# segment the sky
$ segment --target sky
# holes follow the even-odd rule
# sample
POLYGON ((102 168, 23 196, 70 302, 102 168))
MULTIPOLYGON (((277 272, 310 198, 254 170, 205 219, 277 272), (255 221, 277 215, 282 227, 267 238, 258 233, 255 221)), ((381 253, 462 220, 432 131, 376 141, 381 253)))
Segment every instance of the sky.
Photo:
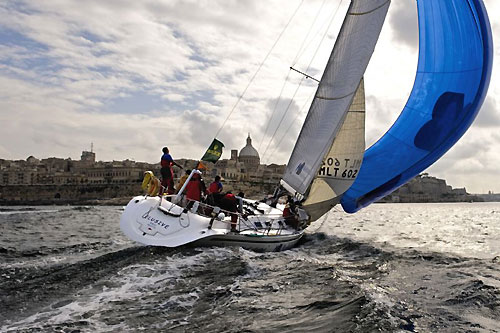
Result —
MULTIPOLYGON (((147 0, 141 1, 59 0, 43 1, 3 0, 0 6, 0 159, 16 159, 57 157, 79 159, 82 151, 90 149, 91 143, 99 161, 133 159, 153 163, 159 160, 162 146, 168 146, 174 158, 200 158, 216 134, 225 145, 224 158, 229 158, 231 149, 242 149, 249 132, 264 163, 286 163, 316 87, 315 82, 289 70, 291 66, 320 79, 349 1, 331 0, 209 0, 147 0)), ((367 117, 366 140, 367 148, 385 133, 404 107, 412 88, 417 66, 418 44, 416 5, 415 0, 393 0, 383 30, 365 76, 367 117)), ((499 100, 500 82, 498 48, 496 48, 492 78, 487 97, 475 122, 458 143, 425 172, 445 180, 454 187, 465 187, 471 193, 500 192, 500 123, 499 100)), ((500 11, 500 1, 484 0, 492 25, 495 46, 500 39, 500 27, 494 18, 500 11)))

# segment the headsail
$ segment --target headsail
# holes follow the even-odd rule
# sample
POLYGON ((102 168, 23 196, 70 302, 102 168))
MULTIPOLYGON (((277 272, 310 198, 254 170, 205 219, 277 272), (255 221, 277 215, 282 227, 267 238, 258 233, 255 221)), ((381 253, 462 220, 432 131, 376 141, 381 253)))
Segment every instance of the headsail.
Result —
POLYGON ((348 212, 354 212, 392 192, 432 164, 444 154, 465 132, 476 116, 485 98, 491 75, 493 51, 491 28, 483 2, 479 0, 448 0, 444 1, 422 0, 417 2, 419 19, 419 62, 414 87, 406 105, 398 119, 384 136, 366 151, 360 173, 355 182, 342 198, 342 207, 348 212))
POLYGON ((390 0, 352 0, 338 37, 303 126, 285 171, 282 181, 287 189, 292 189, 296 193, 305 194, 317 172, 324 157, 330 149, 333 141, 340 128, 373 52, 389 7, 390 0))
POLYGON ((360 168, 365 148, 365 102, 364 83, 362 78, 354 98, 341 128, 332 145, 330 150, 323 160, 320 168, 312 184, 303 207, 309 215, 312 221, 316 220, 328 211, 340 201, 341 196, 352 184, 355 180, 360 168))

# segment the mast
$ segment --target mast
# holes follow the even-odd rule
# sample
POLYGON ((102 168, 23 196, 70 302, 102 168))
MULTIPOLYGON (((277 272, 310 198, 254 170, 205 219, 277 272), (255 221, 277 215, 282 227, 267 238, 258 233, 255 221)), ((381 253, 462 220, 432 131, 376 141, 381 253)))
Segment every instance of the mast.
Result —
POLYGON ((352 102, 356 91, 373 52, 389 7, 390 0, 352 0, 321 80, 289 161, 281 182, 288 191, 297 196, 303 196, 309 188, 320 167, 322 161, 330 149, 333 141, 340 129, 352 102))

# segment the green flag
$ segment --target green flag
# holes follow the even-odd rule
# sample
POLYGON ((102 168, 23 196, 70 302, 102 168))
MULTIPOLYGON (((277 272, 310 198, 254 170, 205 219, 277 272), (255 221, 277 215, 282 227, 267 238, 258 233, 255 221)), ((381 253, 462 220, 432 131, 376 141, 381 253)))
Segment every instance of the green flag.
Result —
POLYGON ((215 138, 206 152, 201 159, 203 161, 211 162, 215 163, 221 156, 223 151, 224 144, 215 138))

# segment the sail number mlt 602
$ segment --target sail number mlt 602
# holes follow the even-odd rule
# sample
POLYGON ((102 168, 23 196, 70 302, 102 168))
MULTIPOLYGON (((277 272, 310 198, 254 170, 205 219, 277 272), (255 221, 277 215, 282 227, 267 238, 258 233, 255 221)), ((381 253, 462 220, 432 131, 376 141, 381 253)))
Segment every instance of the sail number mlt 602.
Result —
POLYGON ((356 159, 352 160, 348 158, 346 158, 339 160, 338 158, 330 157, 323 161, 318 173, 319 178, 320 177, 345 178, 355 178, 358 172, 359 168, 361 164, 361 159, 356 159))

